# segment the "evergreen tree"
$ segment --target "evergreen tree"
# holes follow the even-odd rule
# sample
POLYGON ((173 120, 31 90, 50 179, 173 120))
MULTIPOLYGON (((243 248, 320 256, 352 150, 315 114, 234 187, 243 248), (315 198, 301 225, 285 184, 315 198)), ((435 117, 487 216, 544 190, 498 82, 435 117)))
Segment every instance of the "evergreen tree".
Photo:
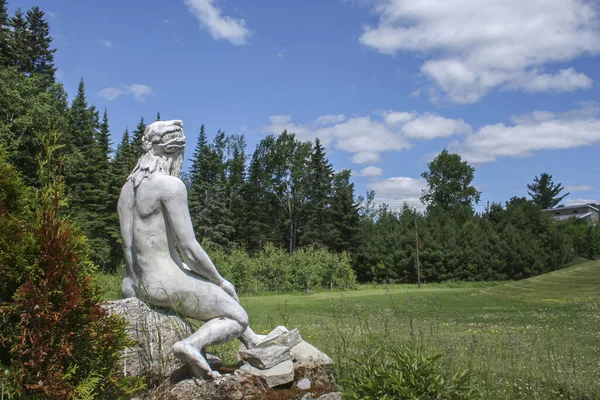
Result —
POLYGON ((160 112, 157 112, 157 114, 156 121, 160 121, 161 119, 161 117, 160 112))
POLYGON ((98 152, 99 156, 98 163, 99 168, 104 171, 108 171, 109 165, 109 161, 111 157, 112 149, 111 150, 112 145, 111 143, 107 109, 105 107, 102 123, 100 124, 97 141, 99 150, 98 152))
POLYGON ((592 226, 588 226, 587 229, 585 243, 585 248, 586 254, 588 258, 593 260, 595 258, 595 254, 599 251, 596 247, 596 242, 594 229, 592 226))
POLYGON ((536 176, 533 183, 527 185, 529 195, 532 199, 534 203, 543 209, 553 208, 563 200, 569 193, 559 196, 564 189, 560 183, 556 184, 552 181, 552 176, 546 173, 542 173, 539 178, 536 176))
POLYGON ((351 173, 349 169, 345 169, 335 175, 333 181, 333 196, 331 202, 332 219, 335 231, 335 233, 330 244, 332 250, 339 252, 345 251, 351 254, 356 254, 359 243, 359 226, 360 220, 358 206, 354 198, 354 184, 350 182, 351 173))
POLYGON ((136 128, 133 132, 132 141, 132 145, 135 159, 138 160, 141 156, 143 152, 142 147, 142 143, 144 132, 147 126, 145 123, 144 117, 141 117, 140 121, 136 128))
POLYGON ((107 174, 107 170, 101 170, 98 164, 100 159, 108 158, 108 154, 102 154, 97 140, 99 125, 99 115, 95 107, 88 105, 85 93, 85 85, 82 77, 78 87, 78 92, 72 103, 69 114, 71 126, 69 132, 70 155, 65 165, 65 178, 69 192, 71 209, 73 217, 83 229, 84 234, 88 237, 90 245, 90 256, 97 265, 103 267, 108 258, 109 246, 105 235, 102 214, 106 208, 107 196, 106 184, 103 178, 107 174))
POLYGON ((39 7, 35 6, 27 12, 26 16, 27 28, 27 51, 25 68, 24 72, 31 74, 37 74, 42 77, 44 82, 48 85, 54 82, 56 69, 54 66, 54 55, 56 49, 51 48, 52 38, 49 31, 49 26, 44 17, 44 13, 39 7))
MULTIPOLYGON (((66 94, 61 84, 54 84, 48 90, 40 91, 37 77, 27 77, 14 67, 0 68, 0 141, 5 147, 9 155, 11 163, 21 171, 27 184, 37 186, 38 184, 36 155, 41 151, 40 143, 36 136, 47 131, 49 127, 62 131, 67 131, 67 106, 66 94)), ((62 139, 64 144, 69 143, 66 136, 62 139)))
POLYGON ((28 29, 27 22, 23 13, 19 7, 9 21, 9 25, 10 33, 8 39, 8 46, 7 51, 8 53, 9 65, 16 67, 19 72, 27 72, 28 59, 28 29))
POLYGON ((231 244, 231 237, 234 230, 231 213, 227 206, 227 183, 224 156, 226 144, 225 134, 219 130, 212 145, 208 145, 204 127, 202 125, 192 161, 192 165, 190 173, 190 192, 189 196, 190 212, 195 233, 199 241, 206 240, 228 249, 231 244))
POLYGON ((0 66, 5 67, 9 65, 11 60, 10 53, 9 41, 10 35, 10 27, 9 29, 10 20, 8 15, 7 6, 6 0, 0 0, 0 66))
POLYGON ((334 248, 335 237, 336 235, 331 205, 333 194, 333 168, 326 158, 325 151, 317 137, 310 158, 310 166, 308 174, 308 198, 306 206, 306 223, 302 237, 302 241, 303 245, 311 245, 334 248))
POLYGON ((120 142, 116 149, 115 156, 110 163, 107 192, 108 196, 107 202, 106 235, 109 239, 110 247, 107 265, 107 269, 113 271, 123 262, 122 240, 121 238, 119 220, 117 209, 117 205, 121 189, 134 166, 135 160, 128 130, 126 129, 120 142))
POLYGON ((245 170, 246 158, 245 149, 246 151, 246 142, 243 135, 231 135, 227 141, 227 160, 226 164, 227 172, 227 181, 226 196, 228 203, 228 208, 231 214, 232 221, 234 230, 232 234, 232 241, 237 244, 241 245, 244 241, 243 229, 244 207, 244 201, 243 194, 246 176, 245 170))

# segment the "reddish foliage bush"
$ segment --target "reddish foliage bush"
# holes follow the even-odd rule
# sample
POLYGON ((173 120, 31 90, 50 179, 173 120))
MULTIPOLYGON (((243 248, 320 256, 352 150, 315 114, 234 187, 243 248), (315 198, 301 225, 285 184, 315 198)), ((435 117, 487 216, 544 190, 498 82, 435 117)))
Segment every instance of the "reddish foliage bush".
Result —
POLYGON ((63 210, 64 202, 64 184, 56 168, 51 167, 52 154, 49 150, 44 170, 46 176, 40 176, 43 186, 37 198, 35 217, 29 219, 10 217, 8 210, 1 218, 12 221, 16 236, 9 240, 0 234, 0 247, 12 255, 0 257, 0 270, 12 271, 18 277, 12 285, 19 284, 14 296, 10 296, 10 287, 4 292, 0 309, 0 337, 5 348, 10 346, 10 365, 13 372, 14 386, 18 388, 20 396, 37 398, 68 399, 83 393, 92 394, 105 398, 121 398, 139 386, 139 380, 122 378, 117 372, 119 353, 129 342, 122 320, 109 316, 100 305, 101 298, 99 289, 89 278, 94 267, 87 259, 85 238, 78 233, 63 210), (20 259, 31 263, 19 271, 13 264, 20 259), (36 245, 21 246, 20 241, 25 237, 36 245), (33 250, 35 254, 21 254, 25 250, 33 250))

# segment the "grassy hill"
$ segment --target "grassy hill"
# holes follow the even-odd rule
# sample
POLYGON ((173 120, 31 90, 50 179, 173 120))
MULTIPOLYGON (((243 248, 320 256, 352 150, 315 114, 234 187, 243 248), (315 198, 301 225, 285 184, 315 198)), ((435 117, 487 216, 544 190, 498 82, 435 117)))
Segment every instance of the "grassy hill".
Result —
POLYGON ((555 300, 566 299, 573 299, 600 298, 600 261, 587 261, 564 269, 519 281, 508 283, 482 290, 482 293, 507 297, 527 299, 528 298, 555 300))

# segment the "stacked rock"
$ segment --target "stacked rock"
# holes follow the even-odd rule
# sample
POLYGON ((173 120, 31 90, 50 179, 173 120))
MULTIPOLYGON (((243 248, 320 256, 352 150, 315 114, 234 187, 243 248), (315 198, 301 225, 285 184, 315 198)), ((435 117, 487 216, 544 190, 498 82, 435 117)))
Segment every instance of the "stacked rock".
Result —
MULTIPOLYGON (((321 366, 328 366, 334 363, 330 357, 302 339, 297 329, 290 331, 285 326, 279 326, 265 336, 263 340, 250 349, 242 344, 240 345, 238 363, 239 367, 235 374, 242 375, 252 375, 262 378, 270 388, 287 384, 295 380, 295 370, 299 367, 308 363, 321 366)), ((306 385, 306 381, 301 379, 303 385, 306 385)))

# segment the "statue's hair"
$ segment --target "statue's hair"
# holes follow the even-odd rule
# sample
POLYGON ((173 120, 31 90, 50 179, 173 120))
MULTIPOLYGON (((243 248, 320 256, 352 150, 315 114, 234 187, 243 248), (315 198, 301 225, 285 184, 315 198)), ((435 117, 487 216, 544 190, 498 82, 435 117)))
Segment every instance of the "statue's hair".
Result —
POLYGON ((177 157, 173 157, 173 153, 177 153, 185 148, 185 137, 182 130, 183 124, 179 119, 172 121, 157 121, 147 126, 142 139, 142 149, 143 153, 128 178, 133 183, 136 189, 144 179, 150 177, 157 171, 168 175, 179 176, 183 162, 183 156, 177 157))

